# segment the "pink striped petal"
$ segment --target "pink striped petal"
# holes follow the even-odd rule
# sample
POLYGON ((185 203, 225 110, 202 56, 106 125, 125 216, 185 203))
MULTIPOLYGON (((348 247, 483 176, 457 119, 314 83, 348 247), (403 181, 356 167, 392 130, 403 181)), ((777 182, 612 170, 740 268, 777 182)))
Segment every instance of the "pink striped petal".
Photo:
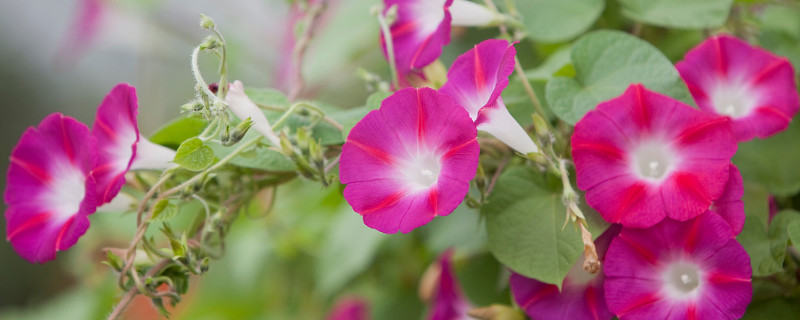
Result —
POLYGON ((604 272, 606 277, 605 284, 606 299, 610 310, 621 319, 738 319, 743 315, 752 295, 750 259, 742 247, 731 234, 729 225, 714 212, 709 211, 695 218, 684 222, 667 219, 647 229, 623 228, 619 236, 613 240, 606 256, 604 272))
POLYGON ((720 215, 729 225, 734 236, 738 235, 743 229, 745 218, 744 204, 742 198, 744 194, 743 179, 738 169, 732 163, 729 170, 730 175, 726 185, 725 190, 720 198, 714 201, 712 206, 712 210, 720 215))
MULTIPOLYGON (((442 50, 450 41, 451 16, 448 9, 454 0, 384 0, 385 9, 384 14, 393 6, 397 5, 397 18, 390 27, 391 36, 396 64, 401 80, 411 74, 422 77, 421 69, 436 60, 441 54, 442 50)), ((387 48, 382 35, 381 43, 384 54, 388 60, 387 48)))
POLYGON ((767 51, 730 36, 722 35, 709 38, 687 53, 683 61, 679 62, 676 66, 698 105, 701 109, 733 118, 732 126, 738 140, 746 141, 756 137, 765 138, 784 130, 800 107, 800 98, 797 93, 793 68, 786 58, 776 56, 767 51))
POLYGON ((92 136, 97 140, 98 159, 97 164, 92 173, 97 181, 98 204, 110 202, 125 183, 125 174, 128 170, 136 154, 136 146, 139 139, 139 134, 137 121, 138 105, 135 88, 127 84, 119 84, 112 89, 100 104, 97 111, 95 121, 92 128, 92 136))
POLYGON ((340 181, 347 185, 343 194, 355 211, 362 215, 366 225, 385 233, 408 232, 431 221, 434 217, 448 215, 463 199, 469 188, 469 181, 474 177, 477 167, 479 148, 476 139, 477 132, 466 112, 455 106, 449 97, 429 88, 413 89, 409 88, 398 91, 384 101, 379 110, 372 111, 352 129, 343 147, 340 163, 340 181))
POLYGON ((440 91, 449 95, 455 100, 456 105, 460 106, 466 110, 480 130, 491 134, 517 151, 523 154, 538 152, 538 148, 525 131, 511 115, 500 97, 503 90, 509 83, 508 77, 514 72, 516 49, 507 40, 491 39, 482 42, 456 59, 448 72, 448 80, 440 91))
POLYGON ((632 86, 619 97, 600 104, 577 123, 571 140, 573 157, 576 167, 578 187, 586 191, 587 203, 599 212, 607 221, 631 227, 648 227, 657 223, 666 216, 679 220, 691 219, 705 211, 723 192, 729 176, 730 159, 737 149, 736 141, 730 125, 730 121, 724 118, 696 110, 671 98, 648 90, 639 84, 632 86))
POLYGON ((12 152, 7 177, 7 184, 4 197, 7 208, 5 212, 7 237, 18 254, 27 260, 36 263, 43 263, 55 258, 56 252, 68 249, 84 234, 89 225, 87 216, 94 212, 96 207, 95 182, 90 173, 97 159, 96 144, 87 127, 72 118, 56 113, 44 118, 37 128, 27 129, 12 152))

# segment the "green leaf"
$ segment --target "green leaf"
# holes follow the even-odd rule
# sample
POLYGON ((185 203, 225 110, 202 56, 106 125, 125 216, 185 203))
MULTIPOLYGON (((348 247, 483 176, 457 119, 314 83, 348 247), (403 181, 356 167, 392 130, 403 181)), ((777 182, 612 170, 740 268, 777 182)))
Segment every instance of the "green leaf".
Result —
POLYGON ((753 270, 753 276, 767 276, 781 272, 783 269, 787 244, 789 237, 787 230, 787 226, 800 220, 800 212, 792 210, 784 210, 776 215, 769 224, 769 226, 764 225, 761 220, 753 219, 747 219, 742 232, 737 238, 750 256, 753 270))
POLYGON ((331 116, 342 124, 343 128, 342 132, 342 136, 345 141, 353 127, 371 111, 379 109, 382 101, 388 97, 392 93, 384 91, 376 91, 370 95, 367 99, 365 106, 351 109, 340 112, 331 116))
POLYGON ((501 175, 486 204, 482 207, 482 213, 486 216, 490 250, 500 262, 521 274, 540 281, 560 286, 566 274, 579 257, 583 248, 579 233, 570 225, 563 229, 566 211, 562 203, 560 194, 543 175, 529 168, 517 167, 508 170, 501 175))
POLYGON ((214 152, 199 139, 197 138, 193 138, 183 142, 178 149, 175 158, 173 162, 189 170, 196 171, 201 171, 210 166, 214 160, 214 152))
POLYGON ((245 88, 245 93, 249 99, 258 105, 266 107, 281 108, 288 108, 290 103, 287 97, 281 92, 277 90, 268 88, 245 88))
POLYGON ((156 203, 153 210, 153 214, 150 221, 155 222, 161 222, 166 221, 173 217, 177 214, 179 210, 177 205, 172 203, 168 199, 163 199, 156 203))
POLYGON ((692 100, 685 85, 671 62, 657 49, 648 43, 629 34, 617 31, 596 31, 583 36, 574 45, 571 51, 571 58, 576 74, 575 78, 555 77, 546 86, 546 97, 552 111, 560 118, 573 125, 599 103, 618 96, 633 83, 642 83, 649 89, 668 95, 690 105, 692 100))
POLYGON ((787 232, 789 236, 789 238, 793 246, 796 248, 800 247, 800 220, 796 220, 790 222, 787 227, 787 232))
POLYGON ((787 130, 779 134, 764 140, 758 139, 739 144, 739 148, 733 159, 734 164, 739 168, 745 181, 754 182, 762 186, 770 193, 780 196, 788 196, 797 193, 800 189, 800 148, 793 147, 800 139, 800 122, 794 120, 787 130))
POLYGON ((200 134, 205 128, 207 124, 205 120, 196 118, 181 117, 173 120, 159 128, 149 139, 151 142, 169 147, 175 149, 184 141, 200 134))
POLYGON ((622 7, 622 13, 632 19, 638 21, 649 24, 665 27, 687 29, 699 29, 720 27, 727 19, 730 12, 733 0, 618 0, 622 7))
POLYGON ((605 1, 601 0, 516 0, 516 7, 522 16, 529 37, 536 41, 543 42, 561 42, 577 36, 589 29, 599 17, 605 6, 605 1))
MULTIPOLYGON (((233 158, 229 163, 236 166, 247 168, 276 172, 291 172, 297 169, 296 164, 283 154, 268 148, 262 147, 257 147, 250 151, 244 152, 233 158)), ((208 145, 218 158, 224 158, 239 146, 237 145, 227 147, 217 143, 209 143, 208 145)), ((238 143, 246 143, 247 139, 238 143)))
POLYGON ((339 215, 330 227, 331 232, 329 233, 322 250, 315 271, 317 290, 324 295, 329 296, 341 289, 344 285, 366 269, 371 263, 376 254, 380 245, 388 237, 378 232, 368 228, 363 224, 361 216, 347 206, 339 215))

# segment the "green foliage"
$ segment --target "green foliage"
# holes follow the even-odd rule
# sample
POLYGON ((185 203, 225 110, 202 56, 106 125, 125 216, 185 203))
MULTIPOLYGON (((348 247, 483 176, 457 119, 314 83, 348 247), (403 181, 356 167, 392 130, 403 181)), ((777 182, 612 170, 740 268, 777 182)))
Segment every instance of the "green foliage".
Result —
POLYGON ((787 225, 787 232, 790 240, 792 244, 795 248, 799 248, 800 246, 800 219, 792 221, 787 225))
POLYGON ((173 120, 164 125, 160 128, 151 136, 149 140, 154 143, 162 145, 175 149, 183 142, 200 134, 207 125, 206 121, 201 119, 195 118, 181 117, 173 120))
POLYGON ((188 170, 195 171, 201 171, 210 166, 214 161, 214 152, 199 139, 197 138, 193 138, 183 142, 178 149, 175 158, 173 162, 188 170))
POLYGON ((800 139, 800 123, 793 121, 787 130, 779 134, 764 140, 758 139, 739 144, 739 149, 733 159, 734 164, 738 166, 745 181, 753 182, 762 186, 770 193, 781 196, 787 196, 797 193, 800 189, 800 148, 786 146, 795 146, 800 139))
POLYGON ((574 78, 556 77, 547 83, 546 94, 550 107, 557 116, 568 123, 574 124, 599 103, 620 95, 630 84, 641 83, 651 90, 666 94, 689 104, 692 99, 685 85, 671 62, 657 49, 646 42, 631 35, 617 31, 594 31, 580 38, 572 47, 571 58, 576 74, 574 78))
POLYGON ((536 41, 545 42, 561 42, 575 37, 588 30, 601 14, 605 6, 605 0, 516 0, 516 6, 523 18, 523 22, 529 37, 536 41))
POLYGON ((346 205, 329 227, 330 232, 325 240, 315 271, 315 277, 318 291, 322 294, 328 296, 338 291, 346 284, 368 267, 374 258, 380 245, 388 237, 378 232, 370 229, 363 224, 361 216, 346 205))
POLYGON ((761 220, 753 219, 747 219, 743 231, 737 238, 743 246, 750 256, 753 270, 753 276, 769 276, 783 271, 783 267, 789 235, 787 231, 787 226, 800 220, 800 212, 792 210, 784 210, 776 215, 768 225, 764 225, 761 220))
POLYGON ((617 0, 623 7, 622 13, 632 19, 645 23, 665 27, 685 29, 694 29, 713 28, 721 26, 727 20, 733 0, 617 0))
POLYGON ((277 90, 269 88, 258 88, 246 87, 245 92, 249 99, 259 106, 264 107, 276 108, 280 108, 284 109, 288 107, 290 103, 287 97, 281 92, 277 90))
MULTIPOLYGON (((297 168, 296 164, 283 154, 272 149, 261 146, 257 146, 238 155, 231 160, 230 164, 241 167, 274 172, 294 172, 297 168)), ((233 152, 239 145, 228 146, 224 146, 218 143, 209 143, 208 146, 218 158, 222 158, 233 152)), ((257 132, 251 135, 249 131, 245 139, 239 143, 245 143, 250 139, 254 139, 259 138, 257 132)))
POLYGON ((569 270, 581 254, 583 246, 578 231, 569 225, 562 230, 566 213, 560 194, 551 184, 544 175, 529 168, 517 167, 507 170, 501 175, 486 204, 482 207, 482 213, 487 217, 487 227, 490 249, 498 260, 516 272, 543 282, 561 286, 563 280, 569 270))
POLYGON ((163 222, 168 220, 173 217, 177 214, 179 210, 177 205, 173 203, 166 199, 163 199, 155 204, 154 207, 151 219, 149 219, 153 222, 163 222))

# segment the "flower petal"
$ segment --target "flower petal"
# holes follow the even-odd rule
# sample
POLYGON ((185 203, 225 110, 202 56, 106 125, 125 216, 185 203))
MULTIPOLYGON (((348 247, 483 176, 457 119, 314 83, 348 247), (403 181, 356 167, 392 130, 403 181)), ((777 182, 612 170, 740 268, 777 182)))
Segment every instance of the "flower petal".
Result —
POLYGON ((98 204, 110 202, 125 183, 125 173, 129 170, 131 163, 136 155, 136 146, 139 138, 139 134, 137 121, 138 105, 135 88, 127 84, 119 84, 113 88, 99 105, 92 129, 92 135, 97 141, 98 162, 92 172, 97 182, 98 204))
POLYGON ((17 253, 27 260, 37 263, 42 263, 54 259, 57 251, 67 249, 76 243, 78 238, 84 234, 89 224, 87 216, 96 210, 96 187, 94 179, 90 173, 97 159, 96 144, 87 127, 72 118, 57 113, 44 118, 36 129, 28 128, 12 152, 4 198, 7 206, 5 213, 7 224, 6 235, 17 253))

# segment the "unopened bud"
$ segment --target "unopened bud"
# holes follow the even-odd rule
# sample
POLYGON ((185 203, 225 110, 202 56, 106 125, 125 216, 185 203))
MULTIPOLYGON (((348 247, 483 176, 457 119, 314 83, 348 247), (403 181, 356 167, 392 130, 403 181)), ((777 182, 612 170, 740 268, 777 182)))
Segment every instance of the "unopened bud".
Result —
POLYGON ((297 144, 300 149, 306 149, 309 147, 309 143, 311 134, 308 128, 304 127, 300 127, 297 129, 296 136, 297 144))
MULTIPOLYGON (((247 132, 253 125, 253 121, 249 118, 241 122, 232 130, 229 134, 227 145, 225 140, 223 140, 223 145, 230 146, 235 144, 242 140, 247 132)), ((228 134, 228 129, 226 126, 226 134, 228 134)))
POLYGON ((427 303, 431 303, 438 286, 441 273, 442 269, 440 263, 434 263, 429 266, 421 277, 418 292, 420 298, 423 302, 427 303))
POLYGON ((215 28, 215 25, 213 20, 209 17, 204 14, 200 14, 200 25, 203 29, 208 30, 215 28))
POLYGON ((547 166, 548 162, 547 158, 542 154, 538 152, 531 152, 526 155, 526 157, 535 163, 542 166, 547 166))
POLYGON ((540 140, 548 140, 549 142, 550 136, 550 132, 548 124, 546 120, 542 118, 539 114, 532 114, 534 128, 536 133, 540 140))
POLYGON ((319 168, 324 167, 324 158, 322 150, 320 143, 312 139, 309 142, 309 156, 312 162, 319 168))
POLYGON ((476 319, 483 320, 524 320, 525 316, 519 311, 509 306, 497 304, 494 304, 487 307, 478 308, 474 308, 468 311, 468 316, 476 319))
POLYGON ((209 257, 205 257, 201 262, 200 268, 200 272, 203 273, 207 272, 209 268, 209 264, 210 260, 209 257))
POLYGON ((287 156, 291 158, 295 158, 295 152, 293 147, 287 136, 282 132, 281 131, 280 140, 280 146, 283 153, 287 156))
POLYGON ((210 50, 215 49, 221 47, 221 43, 216 36, 208 36, 208 37, 204 39, 204 41, 199 44, 200 49, 206 50, 206 49, 210 50))
POLYGON ((483 167, 479 161, 478 165, 477 170, 475 177, 476 186, 477 186, 479 190, 485 190, 486 184, 486 178, 485 173, 483 167))

